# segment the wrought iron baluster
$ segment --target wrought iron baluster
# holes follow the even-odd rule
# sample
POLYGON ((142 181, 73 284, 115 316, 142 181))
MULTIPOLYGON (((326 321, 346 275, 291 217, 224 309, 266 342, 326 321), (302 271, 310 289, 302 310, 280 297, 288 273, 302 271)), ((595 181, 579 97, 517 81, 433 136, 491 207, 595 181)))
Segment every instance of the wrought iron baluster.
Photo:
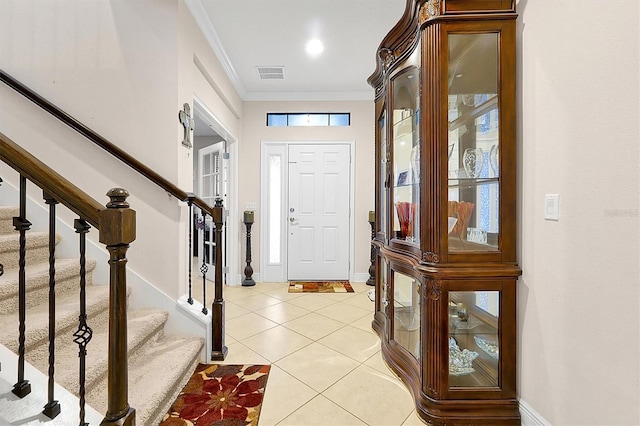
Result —
POLYGON ((19 315, 19 338, 18 361, 18 380, 11 391, 21 399, 31 392, 31 386, 24 376, 25 361, 26 301, 26 275, 25 271, 26 263, 26 231, 30 229, 31 224, 26 218, 26 176, 20 175, 20 200, 19 217, 13 217, 13 223, 15 230, 20 232, 19 241, 19 287, 18 291, 19 315))
POLYGON ((192 289, 192 265, 193 261, 192 242, 193 214, 193 199, 195 196, 195 194, 189 193, 187 202, 189 209, 189 224, 188 247, 188 297, 187 302, 193 306, 192 289))
POLYGON ((85 421, 85 393, 86 357, 87 353, 86 348, 92 337, 92 329, 87 325, 86 302, 86 235, 90 229, 90 225, 85 221, 81 219, 75 219, 74 223, 74 227, 79 236, 80 270, 80 309, 78 330, 74 334, 74 341, 79 347, 79 356, 80 360, 79 371, 79 405, 80 409, 79 420, 79 426, 89 426, 85 421))
POLYGON ((47 205, 49 205, 49 331, 48 336, 49 340, 48 395, 48 401, 43 410, 43 414, 52 419, 56 417, 60 412, 60 404, 54 399, 55 371, 55 333, 56 323, 55 286, 56 282, 55 277, 55 257, 56 235, 56 206, 59 202, 49 194, 45 192, 43 196, 47 205))
POLYGON ((206 306, 206 276, 208 269, 206 262, 207 254, 206 239, 206 219, 207 213, 203 210, 201 210, 202 214, 203 235, 202 242, 203 242, 202 249, 203 247, 202 258, 203 260, 201 265, 200 270, 202 274, 203 282, 202 281, 203 289, 203 303, 202 314, 208 314, 208 310, 206 306))

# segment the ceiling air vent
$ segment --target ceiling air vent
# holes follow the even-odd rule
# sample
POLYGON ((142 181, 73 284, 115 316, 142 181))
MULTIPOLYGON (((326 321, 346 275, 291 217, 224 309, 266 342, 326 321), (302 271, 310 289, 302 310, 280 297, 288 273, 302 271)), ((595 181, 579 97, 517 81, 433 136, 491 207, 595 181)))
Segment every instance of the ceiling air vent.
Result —
POLYGON ((257 69, 261 80, 284 80, 284 66, 258 66, 257 69))

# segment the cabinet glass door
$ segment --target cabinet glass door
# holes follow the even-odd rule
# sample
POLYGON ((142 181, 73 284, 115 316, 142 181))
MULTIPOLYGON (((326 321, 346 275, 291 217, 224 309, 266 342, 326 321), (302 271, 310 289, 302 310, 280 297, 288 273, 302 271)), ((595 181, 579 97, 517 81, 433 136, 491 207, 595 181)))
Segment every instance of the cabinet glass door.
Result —
POLYGON ((391 186, 393 187, 393 238, 414 243, 419 243, 420 148, 420 137, 419 132, 420 110, 419 68, 411 67, 393 79, 393 96, 392 100, 393 114, 393 126, 392 130, 393 144, 393 170, 391 186))
POLYGON ((416 359, 420 360, 420 296, 419 292, 420 286, 419 281, 412 277, 393 271, 393 339, 413 355, 416 359))
POLYGON ((381 257, 379 259, 379 263, 380 271, 379 269, 380 283, 380 292, 377 298, 378 303, 377 310, 385 315, 385 317, 388 316, 388 309, 390 294, 389 295, 388 276, 388 264, 385 258, 381 257))
POLYGON ((447 142, 448 166, 448 217, 449 251, 498 251, 499 234, 500 178, 500 120, 498 96, 498 33, 471 34, 448 34, 448 138, 447 142))
POLYGON ((499 317, 499 291, 451 291, 449 297, 449 387, 495 387, 499 385, 499 335, 498 331, 499 317))
POLYGON ((389 177, 390 170, 389 155, 389 147, 386 134, 386 112, 384 109, 378 121, 378 133, 380 162, 379 173, 380 191, 379 195, 380 199, 378 226, 378 232, 382 234, 385 241, 387 241, 387 223, 388 199, 389 177))

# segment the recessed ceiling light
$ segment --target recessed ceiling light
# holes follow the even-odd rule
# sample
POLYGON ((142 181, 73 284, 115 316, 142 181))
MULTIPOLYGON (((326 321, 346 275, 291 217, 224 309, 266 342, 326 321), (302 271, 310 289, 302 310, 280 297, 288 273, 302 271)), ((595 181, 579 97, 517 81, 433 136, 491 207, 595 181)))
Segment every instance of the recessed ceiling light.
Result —
POLYGON ((321 53, 323 51, 324 47, 321 41, 317 39, 312 39, 307 43, 306 48, 307 53, 311 55, 317 55, 321 53))

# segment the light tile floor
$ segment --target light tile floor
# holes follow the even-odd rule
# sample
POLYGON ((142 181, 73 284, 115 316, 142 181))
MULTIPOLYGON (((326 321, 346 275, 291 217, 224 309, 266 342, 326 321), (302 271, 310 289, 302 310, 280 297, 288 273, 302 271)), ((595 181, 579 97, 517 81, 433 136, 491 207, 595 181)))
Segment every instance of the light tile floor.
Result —
POLYGON ((254 287, 224 286, 226 326, 227 364, 272 364, 259 422, 260 426, 282 425, 293 426, 321 425, 326 426, 368 425, 389 426, 399 425, 411 426, 424 424, 416 414, 410 393, 383 361, 380 352, 380 340, 371 327, 374 306, 367 296, 370 287, 363 283, 352 283, 355 293, 314 294, 310 293, 288 293, 288 283, 257 283, 254 287))

